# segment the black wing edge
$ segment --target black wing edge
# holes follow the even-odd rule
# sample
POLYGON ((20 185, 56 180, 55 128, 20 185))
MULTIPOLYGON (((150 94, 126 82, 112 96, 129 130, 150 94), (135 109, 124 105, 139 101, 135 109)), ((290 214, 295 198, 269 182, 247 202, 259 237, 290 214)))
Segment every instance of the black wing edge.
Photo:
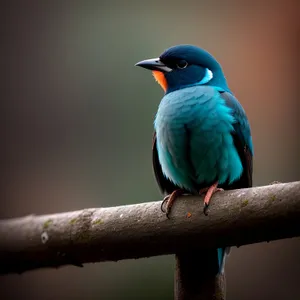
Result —
POLYGON ((173 192, 175 190, 179 188, 173 183, 165 177, 162 171, 162 168, 159 161, 157 147, 156 145, 157 141, 156 136, 156 132, 154 132, 152 142, 152 160, 153 168, 156 180, 162 193, 165 194, 169 194, 173 192))
POLYGON ((233 137, 234 143, 241 160, 243 168, 243 172, 240 178, 235 182, 231 184, 230 189, 246 188, 251 187, 252 187, 252 182, 253 164, 253 160, 251 152, 247 145, 243 144, 237 134, 233 133, 232 135, 233 137))

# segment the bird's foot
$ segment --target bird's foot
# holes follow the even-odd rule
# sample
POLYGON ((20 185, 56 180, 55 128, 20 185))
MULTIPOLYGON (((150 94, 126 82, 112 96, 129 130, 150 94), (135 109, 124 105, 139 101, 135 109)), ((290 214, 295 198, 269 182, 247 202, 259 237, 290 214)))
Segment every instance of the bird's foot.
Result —
POLYGON ((206 193, 204 199, 204 207, 203 212, 205 215, 209 215, 207 213, 207 208, 208 210, 209 203, 213 194, 219 191, 224 191, 224 189, 220 188, 218 188, 218 182, 215 182, 214 184, 209 187, 204 188, 200 189, 199 194, 200 195, 206 193))
POLYGON ((181 189, 177 189, 170 194, 165 197, 162 202, 161 207, 161 211, 166 214, 166 215, 169 220, 169 215, 171 211, 171 207, 172 207, 174 202, 176 199, 177 198, 185 193, 185 190, 181 189), (163 207, 166 202, 166 209, 163 207))

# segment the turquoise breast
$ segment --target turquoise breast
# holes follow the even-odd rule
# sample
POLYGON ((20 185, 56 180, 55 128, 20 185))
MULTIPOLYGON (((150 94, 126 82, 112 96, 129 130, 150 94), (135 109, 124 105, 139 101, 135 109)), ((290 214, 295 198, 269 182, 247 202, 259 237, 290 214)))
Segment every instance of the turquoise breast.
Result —
POLYGON ((235 120, 229 107, 227 107, 217 88, 206 86, 194 86, 175 91, 165 95, 160 104, 157 112, 154 124, 157 135, 157 147, 159 159, 164 175, 178 186, 195 193, 197 192, 197 186, 202 185, 208 185, 218 180, 220 185, 227 181, 231 183, 241 176, 243 169, 241 161, 234 145, 231 133, 233 130, 233 124, 235 120))

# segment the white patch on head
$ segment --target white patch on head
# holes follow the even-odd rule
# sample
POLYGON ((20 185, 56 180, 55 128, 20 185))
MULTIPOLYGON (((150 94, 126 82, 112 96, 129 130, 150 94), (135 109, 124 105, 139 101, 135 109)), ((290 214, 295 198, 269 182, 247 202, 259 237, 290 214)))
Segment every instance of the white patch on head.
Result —
POLYGON ((204 77, 203 78, 199 83, 200 84, 205 84, 209 82, 213 77, 213 75, 212 71, 207 68, 206 68, 204 77))

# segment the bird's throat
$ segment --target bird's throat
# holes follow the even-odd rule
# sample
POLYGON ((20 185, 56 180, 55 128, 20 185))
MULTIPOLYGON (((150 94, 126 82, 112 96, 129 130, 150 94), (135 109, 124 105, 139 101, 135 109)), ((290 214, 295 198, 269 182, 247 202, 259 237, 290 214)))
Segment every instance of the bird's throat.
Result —
POLYGON ((158 71, 154 71, 152 72, 155 79, 160 85, 165 92, 166 92, 167 88, 167 82, 163 72, 158 71))

